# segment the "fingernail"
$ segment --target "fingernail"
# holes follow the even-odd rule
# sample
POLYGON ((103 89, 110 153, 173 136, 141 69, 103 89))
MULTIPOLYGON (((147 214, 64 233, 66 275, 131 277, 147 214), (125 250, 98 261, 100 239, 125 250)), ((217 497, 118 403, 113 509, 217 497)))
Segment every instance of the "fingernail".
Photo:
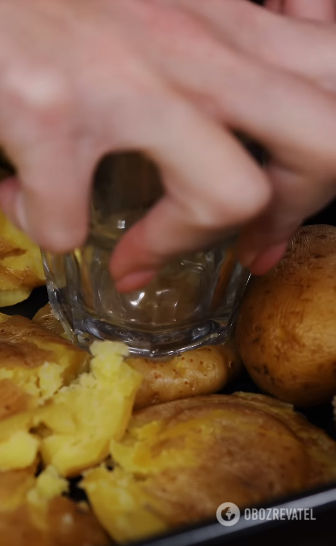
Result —
POLYGON ((20 229, 25 232, 29 234, 29 230, 27 217, 24 202, 23 192, 19 191, 16 197, 15 202, 14 213, 16 218, 16 222, 20 229))
POLYGON ((125 293, 131 292, 138 289, 142 288, 148 284, 153 280, 157 274, 157 270, 142 270, 144 271, 139 271, 128 274, 121 278, 116 281, 115 286, 118 292, 125 293))

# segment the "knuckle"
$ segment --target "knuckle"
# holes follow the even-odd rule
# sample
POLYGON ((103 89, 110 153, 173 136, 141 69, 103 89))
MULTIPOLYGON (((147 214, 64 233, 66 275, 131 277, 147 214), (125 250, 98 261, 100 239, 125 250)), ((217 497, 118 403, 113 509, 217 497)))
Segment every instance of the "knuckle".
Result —
POLYGON ((72 228, 72 230, 66 228, 58 225, 56 230, 53 224, 53 230, 43 230, 39 232, 36 238, 42 249, 56 253, 64 253, 71 252, 75 248, 81 246, 85 242, 86 230, 83 226, 76 229, 72 228), (69 237, 69 233, 71 233, 71 237, 69 237))
POLYGON ((41 68, 13 67, 8 72, 3 81, 3 88, 9 103, 20 112, 20 114, 33 116, 39 123, 48 122, 59 117, 68 112, 70 105, 70 99, 69 84, 61 73, 51 69, 41 68))
POLYGON ((205 230, 222 229, 220 228, 238 225, 245 223, 260 214, 269 204, 271 199, 272 193, 270 185, 264 182, 256 184, 252 182, 245 185, 244 189, 232 189, 215 193, 209 201, 209 195, 204 196, 204 198, 193 204, 191 214, 198 226, 205 230))

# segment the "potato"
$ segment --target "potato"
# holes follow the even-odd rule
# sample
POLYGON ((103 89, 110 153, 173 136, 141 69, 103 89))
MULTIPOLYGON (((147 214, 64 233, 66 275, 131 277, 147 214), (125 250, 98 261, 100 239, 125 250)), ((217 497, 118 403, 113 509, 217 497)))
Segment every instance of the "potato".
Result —
POLYGON ((134 369, 141 373, 144 378, 136 397, 135 408, 141 408, 151 405, 199 395, 211 394, 219 391, 234 377, 239 373, 241 366, 234 341, 230 340, 223 345, 209 346, 194 350, 185 352, 178 356, 164 361, 155 361, 145 358, 128 358, 127 363, 134 369))
POLYGON ((16 228, 4 215, 0 209, 0 307, 10 306, 18 303, 28 298, 34 288, 45 284, 45 279, 40 251, 39 247, 30 240, 28 236, 16 228))
POLYGON ((300 406, 308 406, 328 402, 336 392, 336 227, 324 225, 301 227, 294 237, 279 265, 263 277, 252 278, 244 297, 237 322, 236 340, 239 353, 251 377, 262 390, 273 395, 279 399, 300 406))
POLYGON ((74 502, 64 497, 57 497, 49 502, 45 510, 38 510, 29 504, 25 504, 12 511, 0 513, 0 526, 1 546, 109 546, 111 542, 93 514, 88 507, 74 502))
POLYGON ((44 328, 21 316, 10 316, 0 313, 0 416, 8 416, 19 410, 30 407, 35 401, 35 405, 49 398, 64 385, 68 385, 73 380, 87 367, 89 358, 86 352, 44 328))
POLYGON ((43 464, 53 466, 61 477, 77 476, 84 470, 103 461, 109 454, 109 445, 112 438, 120 438, 125 431, 132 412, 135 396, 142 380, 141 375, 126 364, 125 358, 128 354, 127 346, 120 343, 95 341, 91 346, 93 357, 90 363, 90 371, 82 374, 69 385, 59 390, 43 405, 15 413, 0 421, 0 470, 14 470, 26 468, 31 465, 38 455, 41 455, 43 464))
MULTIPOLYGON (((234 340, 232 338, 224 344, 204 347, 194 350, 185 352, 178 356, 161 360, 155 360, 137 357, 128 357, 127 363, 144 377, 140 388, 136 395, 135 408, 141 408, 146 406, 198 395, 211 394, 219 391, 232 379, 238 375, 241 370, 241 363, 234 340)), ((50 304, 40 309, 33 319, 34 322, 62 336, 67 337, 60 322, 53 313, 50 304)))
POLYGON ((65 337, 65 332, 61 322, 57 318, 53 312, 51 305, 48 303, 39 310, 32 319, 34 323, 44 327, 45 328, 60 336, 65 337))
POLYGON ((37 460, 30 467, 20 470, 16 470, 4 472, 0 472, 0 513, 4 511, 13 510, 25 502, 26 496, 29 490, 33 489, 35 482, 35 475, 37 468, 37 460))
POLYGON ((100 467, 87 472, 82 483, 93 509, 102 525, 117 542, 146 539, 150 535, 168 531, 180 525, 214 517, 218 506, 227 501, 235 503, 242 508, 271 500, 336 478, 336 443, 322 431, 309 424, 304 417, 294 412, 292 407, 263 395, 237 393, 233 395, 215 395, 191 398, 146 408, 136 412, 122 441, 111 441, 111 454, 116 466, 113 471, 100 467))
POLYGON ((46 469, 35 479, 34 474, 34 466, 24 471, 9 472, 0 474, 0 526, 1 546, 85 546, 89 544, 93 546, 107 546, 110 541, 90 509, 85 504, 77 504, 60 495, 68 491, 69 485, 65 480, 58 477, 54 469, 50 467, 46 469))
POLYGON ((95 341, 91 346, 93 357, 90 364, 90 372, 83 374, 72 384, 54 395, 52 402, 39 410, 36 415, 36 419, 46 427, 47 433, 41 442, 41 453, 44 464, 53 465, 61 476, 75 476, 91 466, 101 462, 109 455, 109 443, 112 438, 120 438, 124 433, 131 415, 134 404, 135 395, 141 383, 141 375, 127 365, 124 358, 128 353, 127 347, 123 344, 115 342, 103 342, 95 341))
POLYGON ((0 420, 4 419, 21 412, 34 408, 38 402, 32 395, 25 392, 23 388, 15 384, 12 379, 0 379, 0 420))

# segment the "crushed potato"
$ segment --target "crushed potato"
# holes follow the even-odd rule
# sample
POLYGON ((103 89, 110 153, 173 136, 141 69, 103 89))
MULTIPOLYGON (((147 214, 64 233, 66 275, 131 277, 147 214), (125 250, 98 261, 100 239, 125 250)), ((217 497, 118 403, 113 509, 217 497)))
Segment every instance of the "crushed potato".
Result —
POLYGON ((124 359, 128 354, 126 346, 120 343, 102 342, 94 342, 91 347, 93 357, 90 364, 90 371, 82 374, 70 385, 60 389, 49 402, 41 407, 19 413, 0 422, 0 470, 24 468, 32 464, 39 451, 45 465, 53 465, 62 476, 76 475, 85 469, 104 460, 109 452, 109 445, 112 438, 120 439, 126 429, 132 410, 136 393, 141 383, 141 375, 125 363, 124 359))
MULTIPOLYGON (((81 372, 87 368, 88 360, 88 354, 76 346, 46 329, 21 316, 10 316, 0 313, 0 393, 2 381, 8 381, 20 391, 32 397, 37 404, 45 401, 52 397, 62 386, 70 384, 81 372)), ((3 398, 0 398, 0 416, 3 405, 3 398)), ((32 400, 26 399, 26 404, 31 405, 32 400)))
POLYGON ((30 545, 53 546, 107 546, 110 542, 107 535, 86 503, 76 503, 61 495, 67 493, 69 488, 68 481, 60 477, 54 468, 48 467, 43 470, 38 477, 34 476, 36 469, 36 464, 25 471, 16 471, 0 473, 0 520, 1 546, 25 546, 30 545))
POLYGON ((93 355, 90 372, 83 374, 71 385, 62 389, 54 397, 52 403, 42 408, 39 413, 39 419, 48 430, 47 435, 42 439, 41 446, 42 457, 45 463, 54 465, 61 475, 66 476, 79 474, 83 470, 104 460, 109 452, 109 443, 112 438, 120 439, 125 431, 131 414, 136 393, 141 383, 141 375, 125 363, 124 359, 128 354, 126 346, 120 343, 102 342, 94 342, 90 348, 93 355))
POLYGON ((38 505, 45 504, 52 499, 69 491, 69 484, 67 480, 59 476, 55 468, 51 466, 47 466, 36 479, 34 485, 27 493, 27 501, 32 504, 38 505))
POLYGON ((233 395, 216 395, 191 398, 150 407, 134 413, 123 439, 111 441, 111 454, 115 465, 113 470, 101 467, 86 472, 82 483, 95 513, 103 526, 116 541, 122 543, 146 538, 151 535, 214 516, 219 505, 224 502, 233 502, 240 507, 251 506, 306 489, 336 479, 336 443, 322 431, 311 425, 290 406, 263 395, 237 393, 233 395))
POLYGON ((50 320, 49 309, 45 309, 33 322, 21 317, 10 317, 0 314, 0 526, 1 546, 26 546, 25 537, 30 536, 32 543, 47 546, 108 546, 110 537, 119 544, 145 538, 213 516, 218 505, 228 500, 240 506, 250 506, 336 479, 336 443, 294 411, 293 407, 263 395, 246 394, 198 396, 212 391, 240 370, 235 345, 200 349, 178 357, 167 363, 130 358, 125 344, 111 342, 94 342, 90 348, 92 357, 67 341, 55 319, 50 320), (81 484, 91 504, 76 503, 67 498, 70 483, 68 477, 83 475, 81 484))
POLYGON ((30 240, 28 236, 16 228, 5 216, 0 209, 0 307, 4 307, 14 305, 28 298, 33 288, 40 286, 45 284, 45 279, 40 251, 39 247, 30 240))

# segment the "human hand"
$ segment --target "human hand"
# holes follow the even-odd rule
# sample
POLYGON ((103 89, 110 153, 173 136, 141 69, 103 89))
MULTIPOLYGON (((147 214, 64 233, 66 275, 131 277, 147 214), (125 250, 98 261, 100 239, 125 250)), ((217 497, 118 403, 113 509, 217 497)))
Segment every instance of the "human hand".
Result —
MULTIPOLYGON (((230 44, 227 29, 218 27, 218 17, 224 9, 233 9, 228 0, 208 0, 209 12, 201 16, 195 8, 202 3, 193 0, 193 10, 182 0, 167 6, 168 0, 54 0, 46 3, 41 0, 0 0, 0 103, 1 139, 18 169, 18 179, 8 181, 0 187, 0 206, 43 246, 55 251, 66 251, 82 243, 86 236, 91 177, 98 160, 109 151, 140 150, 156 161, 161 169, 166 194, 161 202, 123 237, 112 259, 111 270, 121 291, 135 289, 148 280, 174 254, 199 248, 221 238, 228 227, 245 225, 259 217, 242 235, 241 258, 247 266, 264 260, 264 267, 269 267, 279 258, 289 236, 302 219, 324 205, 334 195, 336 160, 334 152, 336 100, 332 94, 283 66, 278 67, 244 51, 241 44, 230 44), (232 130, 240 131, 261 142, 271 153, 274 163, 286 176, 260 170, 232 134, 232 130), (266 214, 261 213, 270 202, 266 214)), ((279 24, 279 15, 266 14, 279 24)), ((227 21, 235 22, 233 11, 227 21)))
MULTIPOLYGON (((300 77, 302 81, 310 82, 322 91, 336 92, 336 72, 334 58, 336 42, 336 0, 267 0, 266 5, 272 11, 287 17, 276 16, 243 0, 210 0, 206 2, 199 0, 181 0, 179 5, 196 14, 217 30, 227 45, 237 50, 254 64, 256 61, 279 69, 300 77)), ((265 148, 270 151, 267 172, 273 191, 273 197, 266 211, 245 227, 240 240, 240 254, 253 273, 264 273, 278 261, 285 249, 288 239, 305 218, 323 208, 336 194, 334 183, 329 186, 330 194, 325 186, 316 176, 322 157, 318 150, 319 131, 323 131, 323 124, 308 128, 310 114, 306 113, 301 121, 291 120, 290 108, 284 111, 279 102, 278 107, 274 102, 274 111, 269 110, 269 123, 279 134, 278 146, 274 148, 274 141, 264 139, 265 148), (303 129, 309 131, 311 137, 316 139, 316 147, 310 159, 301 152, 296 159, 306 164, 305 174, 301 176, 286 164, 285 156, 279 157, 279 151, 282 155, 289 140, 280 142, 284 126, 298 137, 299 130, 295 123, 301 123, 303 129), (284 121, 277 120, 279 112, 284 121), (315 163, 310 171, 311 161, 315 163)), ((278 85, 279 95, 286 93, 284 85, 287 85, 287 97, 292 96, 293 104, 300 99, 289 83, 274 75, 274 82, 265 80, 258 87, 260 94, 255 93, 254 115, 261 116, 266 107, 263 102, 272 100, 274 87, 278 85)), ((318 118, 323 110, 321 101, 310 104, 318 118)), ((329 158, 336 154, 328 144, 325 149, 329 148, 329 158)), ((258 137, 254 128, 250 127, 249 134, 258 137)), ((174 5, 176 0, 161 0, 174 5)), ((303 91, 302 102, 308 96, 303 91)), ((300 144, 298 139, 295 146, 293 141, 293 149, 300 144)), ((335 111, 331 116, 334 121, 335 111)), ((305 140, 301 135, 303 146, 305 140)))
MULTIPOLYGON (((157 266, 174 251, 182 229, 181 249, 205 244, 211 231, 218 236, 226 227, 244 222, 262 210, 271 195, 266 178, 244 151, 228 129, 222 129, 221 122, 190 97, 194 76, 203 77, 196 67, 202 67, 204 60, 198 62, 194 47, 221 55, 223 47, 215 42, 211 30, 178 8, 163 6, 148 0, 0 0, 0 142, 17 169, 18 176, 0 185, 0 204, 5 213, 43 247, 56 252, 70 250, 84 242, 87 232, 91 180, 98 161, 109 151, 141 150, 159 164, 166 188, 166 196, 147 220, 148 230, 139 227, 138 242, 146 248, 149 262, 161 250, 157 266), (169 73, 172 62, 185 81, 182 87, 177 74, 169 73), (192 65, 190 76, 184 73, 188 64, 192 65)), ((118 279, 126 273, 143 266, 137 253, 132 264, 118 263, 113 271, 118 279)), ((130 257, 128 240, 118 250, 130 257)))

